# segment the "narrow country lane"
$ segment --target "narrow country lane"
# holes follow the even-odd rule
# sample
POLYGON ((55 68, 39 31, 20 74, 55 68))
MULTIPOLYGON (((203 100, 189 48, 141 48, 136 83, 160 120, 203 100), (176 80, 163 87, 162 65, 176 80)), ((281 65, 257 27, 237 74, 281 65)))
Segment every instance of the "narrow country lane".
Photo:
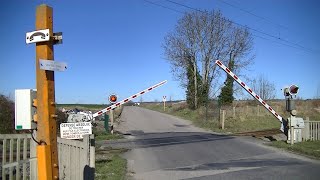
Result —
POLYGON ((121 122, 117 130, 125 134, 126 140, 114 141, 105 144, 102 146, 123 147, 130 149, 124 156, 128 161, 128 170, 134 172, 132 178, 142 180, 155 180, 184 179, 192 180, 213 179, 224 179, 228 180, 237 179, 264 179, 268 180, 273 179, 301 179, 305 180, 310 179, 320 179, 320 162, 316 160, 312 160, 263 145, 262 141, 249 137, 237 137, 214 134, 199 128, 195 127, 188 121, 177 118, 172 116, 149 110, 137 107, 125 107, 121 117, 121 122))

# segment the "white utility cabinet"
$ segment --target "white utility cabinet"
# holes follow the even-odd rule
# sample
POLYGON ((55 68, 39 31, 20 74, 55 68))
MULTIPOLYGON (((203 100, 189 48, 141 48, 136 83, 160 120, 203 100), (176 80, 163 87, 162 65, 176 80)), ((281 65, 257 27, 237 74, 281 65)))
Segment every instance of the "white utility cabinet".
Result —
POLYGON ((18 89, 16 90, 15 91, 15 128, 16 130, 20 130, 33 129, 32 127, 34 115, 36 113, 36 109, 33 105, 33 100, 36 99, 36 90, 34 89, 18 89))

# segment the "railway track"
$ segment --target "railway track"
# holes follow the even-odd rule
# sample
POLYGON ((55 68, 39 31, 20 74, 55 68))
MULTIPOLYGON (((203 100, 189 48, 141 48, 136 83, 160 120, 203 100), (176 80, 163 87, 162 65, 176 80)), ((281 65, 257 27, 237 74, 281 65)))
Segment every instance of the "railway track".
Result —
POLYGON ((278 129, 268 129, 266 130, 255 131, 247 132, 234 133, 235 136, 246 136, 261 137, 270 136, 278 134, 282 134, 284 132, 282 132, 278 129))

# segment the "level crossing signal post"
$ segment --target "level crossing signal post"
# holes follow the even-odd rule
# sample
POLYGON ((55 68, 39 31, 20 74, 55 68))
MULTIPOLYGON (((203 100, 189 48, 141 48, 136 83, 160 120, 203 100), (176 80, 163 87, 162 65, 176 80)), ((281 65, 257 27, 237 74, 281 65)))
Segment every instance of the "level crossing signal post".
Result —
MULTIPOLYGON (((114 109, 115 108, 111 109, 109 113, 110 125, 110 133, 113 134, 114 132, 114 109)), ((118 97, 116 94, 111 94, 109 97, 109 101, 112 105, 113 104, 117 103, 118 97)))
POLYGON ((286 101, 286 111, 290 113, 290 116, 287 121, 288 122, 287 124, 288 128, 287 137, 288 137, 287 142, 291 144, 292 145, 296 142, 301 142, 302 140, 302 128, 304 128, 304 121, 302 118, 298 117, 297 116, 297 111, 295 106, 294 99, 297 95, 299 91, 299 87, 296 85, 292 85, 288 87, 285 87, 283 90, 286 101))
POLYGON ((298 86, 294 85, 284 88, 284 95, 286 98, 286 110, 292 115, 287 120, 282 117, 269 105, 257 94, 244 82, 235 74, 219 60, 218 59, 215 63, 229 75, 243 88, 254 98, 258 101, 271 113, 281 122, 281 126, 280 130, 285 134, 287 135, 287 139, 292 145, 296 141, 301 143, 302 139, 301 129, 304 128, 304 121, 302 118, 296 117, 297 113, 295 109, 293 98, 294 97, 298 94, 299 88, 298 86))

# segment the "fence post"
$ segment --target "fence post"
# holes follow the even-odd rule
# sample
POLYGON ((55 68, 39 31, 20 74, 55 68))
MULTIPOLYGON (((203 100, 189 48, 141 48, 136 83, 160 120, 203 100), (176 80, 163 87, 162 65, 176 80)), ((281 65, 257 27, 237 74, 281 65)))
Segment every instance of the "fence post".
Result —
POLYGON ((91 135, 90 136, 90 166, 91 168, 95 168, 95 141, 94 134, 93 134, 91 135))
MULTIPOLYGON (((30 161, 30 178, 32 179, 36 179, 38 178, 37 173, 38 175, 37 171, 38 169, 37 165, 37 161, 30 161)), ((32 140, 30 140, 30 159, 36 158, 36 151, 37 143, 32 140)), ((35 139, 36 137, 36 133, 34 130, 33 135, 35 139)))
MULTIPOLYGON (((13 163, 13 139, 10 139, 9 144, 10 142, 9 147, 9 162, 12 163, 13 163)), ((10 180, 13 179, 13 167, 9 167, 9 178, 10 180)))
MULTIPOLYGON (((20 137, 18 137, 16 143, 16 161, 18 162, 20 161, 21 147, 21 141, 20 137)), ((16 177, 17 180, 20 179, 20 168, 16 168, 16 176, 17 178, 16 177)))
POLYGON ((220 111, 220 117, 221 129, 224 129, 225 113, 225 110, 222 110, 222 116, 221 113, 221 109, 220 111))
POLYGON ((310 122, 309 117, 306 117, 305 126, 305 128, 303 129, 305 133, 304 132, 305 136, 305 140, 309 140, 310 138, 310 122))
POLYGON ((95 167, 95 145, 94 136, 93 134, 91 135, 85 135, 83 139, 84 146, 84 151, 86 152, 87 156, 85 166, 84 165, 83 179, 93 180, 94 179, 95 167))
POLYGON ((86 158, 87 157, 84 164, 87 164, 87 166, 90 162, 90 138, 89 136, 91 135, 84 135, 83 138, 83 143, 84 147, 83 149, 86 154, 86 158))
MULTIPOLYGON (((2 140, 2 167, 3 167, 3 166, 6 162, 7 156, 7 141, 8 140, 4 139, 2 140)), ((2 177, 4 177, 5 179, 6 175, 5 172, 6 174, 6 172, 4 168, 3 168, 2 169, 2 177)))

